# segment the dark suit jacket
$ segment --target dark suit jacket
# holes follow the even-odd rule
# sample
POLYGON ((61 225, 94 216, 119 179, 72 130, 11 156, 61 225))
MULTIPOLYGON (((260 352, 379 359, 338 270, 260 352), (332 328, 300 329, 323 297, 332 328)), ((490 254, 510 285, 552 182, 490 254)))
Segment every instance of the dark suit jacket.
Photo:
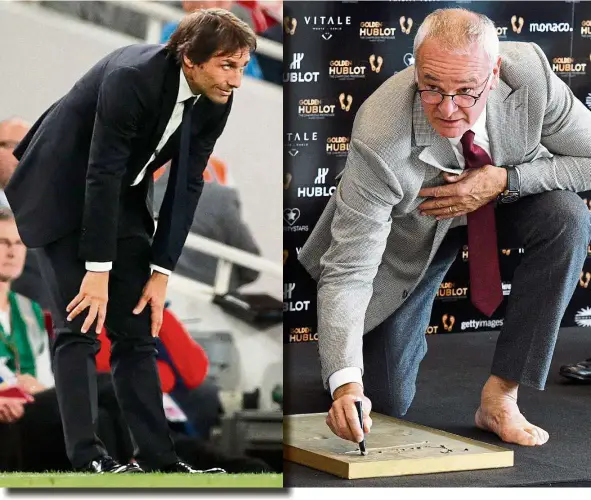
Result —
MULTIPOLYGON (((238 193, 235 189, 215 183, 206 182, 203 187, 201 203, 194 216, 190 232, 254 254, 259 255, 260 251, 249 228, 244 222, 241 217, 238 193)), ((210 285, 214 283, 217 267, 217 258, 200 252, 185 246, 176 266, 175 273, 210 285)), ((232 269, 230 284, 230 290, 234 290, 257 279, 259 275, 258 271, 235 265, 232 269)), ((157 213, 162 202, 169 175, 169 168, 154 185, 154 206, 157 213)))
MULTIPOLYGON (((172 159, 172 178, 177 169, 181 126, 171 137, 152 163, 140 185, 129 187, 154 152, 169 120, 177 99, 180 67, 164 46, 156 45, 133 45, 119 49, 103 58, 82 77, 67 94, 51 106, 38 120, 13 153, 20 162, 5 191, 15 216, 21 238, 28 247, 41 247, 76 230, 80 231, 79 257, 84 260, 102 262, 116 260, 116 240, 129 230, 130 225, 123 215, 139 210, 146 217, 153 233, 152 207, 148 195, 152 187, 152 171, 172 159)), ((202 95, 193 109, 189 158, 186 206, 182 208, 182 222, 172 235, 170 220, 160 219, 152 246, 152 263, 167 269, 174 269, 192 222, 203 184, 202 174, 215 143, 224 128, 231 106, 231 98, 226 105, 217 105, 202 95)), ((163 203, 170 208, 174 202, 174 189, 169 189, 163 203)))

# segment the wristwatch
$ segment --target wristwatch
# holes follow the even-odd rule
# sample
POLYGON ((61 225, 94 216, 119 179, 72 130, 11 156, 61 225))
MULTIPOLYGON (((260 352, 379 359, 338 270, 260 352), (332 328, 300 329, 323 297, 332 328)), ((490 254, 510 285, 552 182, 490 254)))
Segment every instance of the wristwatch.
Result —
POLYGON ((499 203, 511 203, 517 201, 520 197, 520 178, 518 169, 511 165, 507 166, 500 166, 507 171, 507 186, 506 190, 500 193, 497 199, 499 203))

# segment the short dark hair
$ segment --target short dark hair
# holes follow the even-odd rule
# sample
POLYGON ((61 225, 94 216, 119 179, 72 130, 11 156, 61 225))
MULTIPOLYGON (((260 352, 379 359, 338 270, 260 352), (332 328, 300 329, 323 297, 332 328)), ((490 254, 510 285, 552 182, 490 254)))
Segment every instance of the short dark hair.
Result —
POLYGON ((233 14, 225 9, 212 8, 199 10, 184 17, 172 35, 166 46, 181 65, 185 54, 194 64, 202 64, 216 55, 225 55, 232 54, 242 49, 256 50, 256 34, 248 25, 233 14))

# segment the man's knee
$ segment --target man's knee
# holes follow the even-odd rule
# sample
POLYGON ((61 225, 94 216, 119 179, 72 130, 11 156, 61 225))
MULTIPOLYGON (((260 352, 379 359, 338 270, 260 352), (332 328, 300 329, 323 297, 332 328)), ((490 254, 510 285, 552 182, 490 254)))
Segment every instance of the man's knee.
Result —
POLYGON ((111 341, 111 360, 123 357, 135 356, 139 357, 152 356, 156 356, 157 352, 155 339, 150 336, 144 337, 114 337, 111 341))
POLYGON ((63 332, 57 332, 54 340, 51 346, 52 355, 54 356, 58 352, 73 345, 87 345, 96 354, 100 349, 100 343, 95 335, 89 334, 84 334, 80 332, 63 331, 63 332))
POLYGON ((552 191, 544 194, 544 199, 543 208, 538 216, 539 228, 550 236, 561 236, 566 244, 570 243, 577 245, 581 244, 586 245, 591 237, 591 215, 586 204, 577 193, 562 190, 558 191, 552 191))
POLYGON ((406 414, 414 398, 416 391, 416 387, 414 383, 411 384, 402 384, 385 394, 372 394, 367 390, 367 396, 372 402, 372 411, 393 417, 401 417, 406 414))

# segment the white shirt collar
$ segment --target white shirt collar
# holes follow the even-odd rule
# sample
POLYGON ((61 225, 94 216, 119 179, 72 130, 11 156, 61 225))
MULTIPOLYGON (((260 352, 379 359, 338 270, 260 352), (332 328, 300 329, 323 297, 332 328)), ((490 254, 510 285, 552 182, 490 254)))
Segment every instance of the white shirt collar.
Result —
MULTIPOLYGON (((470 129, 474 132, 475 136, 481 137, 486 136, 486 105, 482 111, 480 115, 476 121, 470 129)), ((460 143, 461 139, 461 135, 460 137, 448 138, 451 143, 456 146, 460 143)))
POLYGON ((180 72, 179 83, 179 88, 176 102, 179 103, 183 102, 193 97, 199 97, 199 95, 193 93, 190 88, 183 71, 181 66, 180 72))

